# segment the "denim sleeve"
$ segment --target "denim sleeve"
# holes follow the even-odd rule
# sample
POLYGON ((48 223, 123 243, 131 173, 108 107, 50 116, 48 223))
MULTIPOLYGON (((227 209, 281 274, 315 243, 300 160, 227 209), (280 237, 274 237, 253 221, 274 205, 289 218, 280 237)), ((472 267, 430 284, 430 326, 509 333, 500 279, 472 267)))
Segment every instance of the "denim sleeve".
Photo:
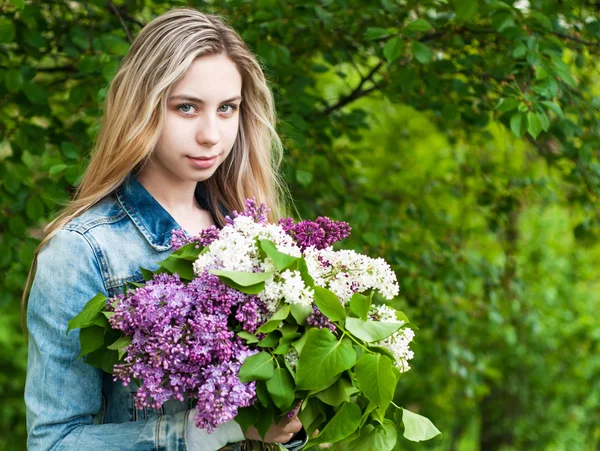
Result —
POLYGON ((80 311, 88 300, 99 292, 107 295, 96 253, 87 238, 78 232, 62 228, 39 253, 37 268, 29 298, 27 317, 29 334, 29 348, 25 392, 28 450, 179 450, 194 449, 193 444, 186 444, 186 423, 190 410, 170 415, 165 415, 146 420, 116 424, 94 424, 93 419, 102 407, 102 371, 85 363, 78 358, 80 351, 79 330, 72 331, 66 336, 67 322, 80 311))
POLYGON ((291 451, 298 451, 304 447, 308 441, 308 435, 305 429, 303 428, 298 432, 287 442, 280 445, 285 449, 291 451))

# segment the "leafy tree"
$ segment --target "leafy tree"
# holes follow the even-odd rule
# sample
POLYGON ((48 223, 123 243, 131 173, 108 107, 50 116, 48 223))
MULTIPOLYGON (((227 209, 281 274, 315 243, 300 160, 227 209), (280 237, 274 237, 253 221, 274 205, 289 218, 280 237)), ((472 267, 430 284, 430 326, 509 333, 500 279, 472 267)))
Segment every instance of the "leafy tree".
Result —
POLYGON ((276 0, 203 2, 110 0, 57 1, 11 0, 3 4, 0 19, 0 238, 0 267, 4 273, 0 298, 0 348, 2 408, 0 449, 22 449, 25 431, 22 395, 26 355, 19 324, 19 296, 42 228, 71 193, 84 166, 97 129, 106 88, 136 33, 155 16, 177 5, 192 5, 203 11, 225 15, 261 58, 273 85, 288 153, 284 169, 301 216, 324 214, 351 222, 355 232, 348 244, 391 261, 401 281, 404 309, 419 327, 413 371, 406 374, 395 402, 421 410, 446 433, 437 446, 448 450, 477 443, 481 449, 587 449, 599 446, 600 430, 593 420, 600 414, 598 340, 594 311, 598 301, 594 269, 598 261, 599 220, 596 203, 600 191, 598 61, 600 45, 600 6, 594 1, 509 0, 391 1, 330 0, 294 2, 276 0))

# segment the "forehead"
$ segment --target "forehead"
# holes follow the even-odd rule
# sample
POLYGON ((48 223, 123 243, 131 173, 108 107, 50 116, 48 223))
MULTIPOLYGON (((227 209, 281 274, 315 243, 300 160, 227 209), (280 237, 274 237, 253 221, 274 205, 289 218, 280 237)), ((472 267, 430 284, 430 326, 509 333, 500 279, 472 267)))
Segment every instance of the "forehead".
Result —
POLYGON ((226 55, 211 55, 197 58, 191 65, 186 72, 183 78, 175 85, 171 96, 186 94, 200 98, 207 102, 218 102, 223 99, 238 95, 241 95, 242 83, 242 78, 235 64, 226 55))

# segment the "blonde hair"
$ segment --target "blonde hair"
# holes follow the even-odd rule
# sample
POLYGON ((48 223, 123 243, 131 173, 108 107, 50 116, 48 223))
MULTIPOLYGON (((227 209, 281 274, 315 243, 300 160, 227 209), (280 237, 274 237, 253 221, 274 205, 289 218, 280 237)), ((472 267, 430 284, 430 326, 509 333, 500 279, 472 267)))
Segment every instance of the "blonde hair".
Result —
POLYGON ((283 147, 275 129, 276 117, 273 97, 260 64, 239 35, 222 17, 203 13, 191 7, 173 8, 156 18, 144 27, 136 37, 110 85, 104 103, 104 112, 97 138, 87 167, 72 199, 54 220, 45 227, 44 236, 34 255, 22 298, 23 323, 25 327, 25 311, 29 292, 36 268, 38 254, 47 242, 68 222, 83 213, 122 184, 130 172, 137 172, 149 159, 162 131, 168 98, 175 84, 182 79, 195 59, 202 56, 223 54, 234 62, 242 77, 242 96, 244 100, 240 107, 240 124, 238 134, 231 153, 211 178, 204 182, 210 195, 210 203, 220 224, 225 222, 218 203, 230 211, 244 209, 244 199, 252 197, 270 207, 269 221, 276 221, 285 214, 287 191, 277 170, 282 160, 283 147))

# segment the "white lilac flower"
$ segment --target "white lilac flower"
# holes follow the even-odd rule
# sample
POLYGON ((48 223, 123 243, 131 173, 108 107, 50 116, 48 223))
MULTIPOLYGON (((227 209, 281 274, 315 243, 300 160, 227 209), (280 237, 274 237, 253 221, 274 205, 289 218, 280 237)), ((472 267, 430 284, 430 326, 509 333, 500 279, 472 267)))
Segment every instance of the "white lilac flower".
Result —
POLYGON ((265 288, 258 296, 267 306, 270 311, 276 310, 280 300, 284 300, 288 304, 300 304, 309 306, 313 303, 314 297, 314 290, 306 286, 299 271, 294 271, 286 270, 281 273, 273 276, 265 281, 265 288))
POLYGON ((414 353, 409 347, 410 342, 414 339, 414 331, 407 327, 401 329, 385 339, 375 343, 376 345, 388 349, 396 358, 395 364, 400 372, 406 372, 411 368, 408 362, 410 360, 414 357, 414 353))
MULTIPOLYGON (((400 329, 396 332, 383 340, 376 342, 375 345, 383 347, 390 351, 394 356, 396 360, 394 363, 401 372, 406 372, 411 368, 407 361, 412 359, 414 355, 408 346, 414 337, 414 331, 407 327, 400 329)), ((369 319, 382 322, 394 322, 403 325, 406 321, 397 319, 396 310, 384 304, 380 305, 372 306, 369 312, 369 319)))
POLYGON ((383 322, 399 322, 404 324, 403 320, 397 320, 396 310, 387 305, 383 304, 382 305, 372 306, 370 311, 370 315, 372 319, 383 322))
POLYGON ((298 363, 299 355, 296 349, 292 347, 289 350, 284 356, 284 358, 288 364, 292 369, 296 369, 297 363, 298 363))
POLYGON ((389 264, 383 258, 372 258, 351 250, 334 251, 331 247, 320 250, 313 248, 306 249, 304 254, 309 272, 317 285, 327 288, 334 292, 344 304, 349 300, 353 293, 366 291, 372 289, 379 291, 387 300, 391 299, 398 294, 399 289, 396 277, 389 264))
POLYGON ((214 240, 210 245, 209 251, 199 256, 194 265, 194 270, 197 275, 202 273, 205 268, 218 268, 232 271, 253 272, 258 271, 262 272, 275 270, 273 263, 268 257, 263 261, 260 256, 256 240, 266 239, 273 241, 280 252, 297 257, 301 257, 301 251, 290 236, 286 234, 282 227, 274 224, 263 224, 255 223, 252 217, 239 216, 234 219, 232 223, 227 225, 220 231, 218 239, 214 240))

